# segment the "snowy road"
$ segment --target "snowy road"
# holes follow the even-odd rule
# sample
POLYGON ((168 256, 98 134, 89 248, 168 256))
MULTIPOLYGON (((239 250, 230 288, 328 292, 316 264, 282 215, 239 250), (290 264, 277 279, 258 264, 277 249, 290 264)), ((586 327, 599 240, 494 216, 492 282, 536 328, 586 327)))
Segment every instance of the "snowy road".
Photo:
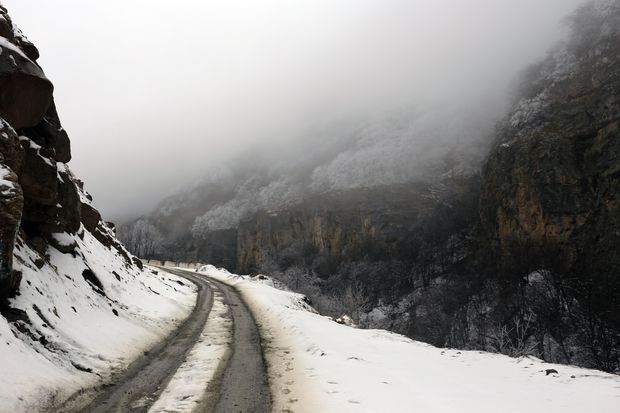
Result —
POLYGON ((270 394, 258 331, 251 313, 234 288, 227 285, 187 271, 166 268, 165 271, 184 277, 198 286, 198 296, 196 306, 190 316, 174 333, 143 357, 132 364, 127 371, 84 408, 79 410, 97 413, 110 412, 155 412, 159 411, 192 412, 270 412, 270 394), (206 366, 193 366, 192 355, 195 350, 217 348, 218 343, 223 350, 213 356, 215 360, 208 375, 192 374, 192 370, 206 369, 206 366), (219 332, 209 332, 213 317, 210 313, 215 310, 214 299, 219 311, 223 310, 230 325, 230 342, 217 343, 219 332), (187 394, 180 399, 191 403, 178 403, 174 398, 179 392, 178 381, 185 382, 179 389, 187 394), (161 407, 162 403, 171 402, 175 406, 173 410, 161 407), (171 392, 169 387, 176 387, 175 391, 171 392), (186 383, 197 380, 201 383, 186 383))
POLYGON ((196 342, 205 324, 212 306, 213 298, 213 293, 208 283, 200 278, 183 274, 185 278, 195 283, 198 287, 198 296, 195 308, 187 320, 173 333, 143 357, 131 364, 125 373, 111 386, 105 390, 88 406, 82 410, 95 413, 114 412, 146 412, 155 400, 161 386, 167 382, 184 360, 185 356, 196 342))
MULTIPOLYGON (((225 303, 229 308, 233 324, 231 353, 224 368, 220 369, 210 384, 206 396, 206 401, 203 411, 214 411, 218 413, 244 412, 265 413, 271 411, 271 398, 265 365, 263 357, 259 332, 252 314, 238 293, 233 287, 213 279, 209 278, 209 285, 223 294, 225 303)), ((196 278, 195 273, 181 270, 174 270, 167 268, 166 271, 192 280, 196 278)))

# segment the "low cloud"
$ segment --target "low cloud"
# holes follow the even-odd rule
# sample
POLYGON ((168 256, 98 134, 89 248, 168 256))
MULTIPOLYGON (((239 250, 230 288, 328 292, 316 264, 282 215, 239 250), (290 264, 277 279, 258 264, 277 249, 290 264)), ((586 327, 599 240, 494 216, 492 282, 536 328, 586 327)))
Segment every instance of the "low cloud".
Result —
POLYGON ((456 138, 470 143, 486 132, 508 100, 511 85, 522 68, 541 58, 563 35, 562 19, 583 1, 575 0, 470 0, 311 0, 285 1, 281 0, 155 1, 5 0, 4 4, 20 26, 41 51, 40 63, 55 84, 57 107, 72 140, 74 156, 71 167, 83 177, 98 206, 114 220, 148 211, 164 196, 218 168, 235 167, 234 161, 253 162, 247 155, 248 147, 257 154, 253 161, 273 166, 298 163, 315 188, 348 187, 360 180, 366 182, 403 179, 419 172, 422 165, 456 138), (313 162, 304 162, 304 154, 312 147, 313 162), (406 125, 389 125, 394 118, 406 125))

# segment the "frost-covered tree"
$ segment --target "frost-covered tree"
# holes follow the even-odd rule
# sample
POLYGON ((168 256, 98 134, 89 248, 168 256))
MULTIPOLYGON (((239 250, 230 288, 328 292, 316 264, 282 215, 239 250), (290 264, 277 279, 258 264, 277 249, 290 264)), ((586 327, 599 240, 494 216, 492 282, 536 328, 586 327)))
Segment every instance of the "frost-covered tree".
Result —
POLYGON ((155 225, 147 219, 142 218, 136 221, 131 225, 122 227, 119 231, 119 236, 131 252, 136 255, 143 258, 150 258, 162 252, 165 238, 163 234, 159 231, 155 225))

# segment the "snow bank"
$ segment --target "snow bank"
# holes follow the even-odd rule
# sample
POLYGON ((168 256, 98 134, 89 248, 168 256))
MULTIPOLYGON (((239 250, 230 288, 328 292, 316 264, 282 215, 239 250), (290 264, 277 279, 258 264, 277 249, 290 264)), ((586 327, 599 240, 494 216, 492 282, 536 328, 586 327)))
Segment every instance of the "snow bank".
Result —
POLYGON ((263 338, 272 391, 274 395, 274 411, 315 412, 460 412, 491 413, 504 412, 583 412, 595 410, 599 413, 617 412, 620 399, 620 377, 597 371, 568 366, 548 364, 533 358, 512 359, 506 356, 482 352, 441 349, 382 330, 361 330, 338 324, 329 318, 317 315, 301 295, 276 289, 269 277, 238 276, 206 265, 200 272, 234 286, 240 291, 256 317, 263 338))
POLYGON ((75 244, 73 252, 64 254, 52 247, 47 247, 48 260, 43 260, 40 255, 19 241, 15 251, 15 269, 23 273, 19 294, 11 303, 13 323, 0 316, 0 411, 28 412, 46 409, 53 410, 74 392, 103 383, 115 372, 123 368, 170 332, 189 315, 195 303, 196 295, 195 286, 179 277, 170 274, 129 266, 116 251, 103 246, 87 231, 82 228, 79 235, 58 234, 53 237, 60 247, 75 244))

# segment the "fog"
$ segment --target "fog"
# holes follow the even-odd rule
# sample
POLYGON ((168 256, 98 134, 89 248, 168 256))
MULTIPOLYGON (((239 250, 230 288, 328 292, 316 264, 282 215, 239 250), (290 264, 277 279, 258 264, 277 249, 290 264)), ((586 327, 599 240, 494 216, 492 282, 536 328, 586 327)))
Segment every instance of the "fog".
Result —
MULTIPOLYGON (((282 157, 295 152, 286 148, 321 147, 324 136, 316 130, 329 131, 330 140, 339 140, 339 125, 350 125, 410 110, 441 120, 442 112, 451 118, 450 108, 466 107, 473 117, 501 112, 517 75, 525 66, 539 60, 564 34, 563 20, 582 0, 261 0, 180 1, 3 0, 17 24, 42 52, 39 62, 55 85, 55 97, 61 119, 72 140, 73 159, 69 165, 85 182, 102 212, 111 219, 121 219, 147 211, 165 196, 220 167, 227 168, 251 148, 258 148, 262 161, 282 161, 282 157)), ((332 177, 343 175, 328 165, 312 174, 338 187, 332 177)), ((478 119, 464 126, 474 134, 478 119)), ((374 128, 371 134, 376 141, 382 128, 374 128)), ((372 162, 374 152, 367 150, 366 161, 372 162)), ((332 147, 347 151, 346 142, 332 147)))

